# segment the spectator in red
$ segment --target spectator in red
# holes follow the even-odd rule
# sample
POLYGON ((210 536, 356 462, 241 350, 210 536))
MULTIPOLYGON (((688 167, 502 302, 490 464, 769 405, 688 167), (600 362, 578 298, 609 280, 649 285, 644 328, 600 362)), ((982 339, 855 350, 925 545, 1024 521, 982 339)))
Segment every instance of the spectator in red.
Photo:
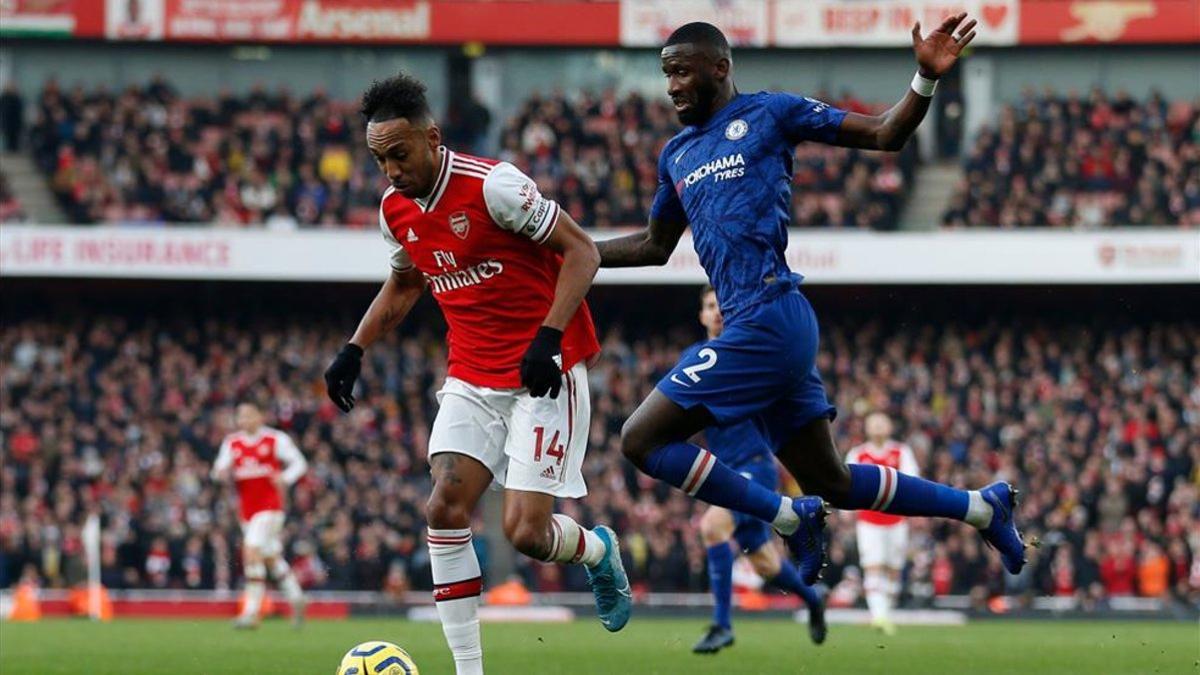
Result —
POLYGON ((1133 552, 1132 542, 1123 538, 1111 542, 1104 557, 1101 562, 1100 569, 1101 578, 1108 596, 1131 596, 1135 594, 1136 578, 1137 570, 1133 552))

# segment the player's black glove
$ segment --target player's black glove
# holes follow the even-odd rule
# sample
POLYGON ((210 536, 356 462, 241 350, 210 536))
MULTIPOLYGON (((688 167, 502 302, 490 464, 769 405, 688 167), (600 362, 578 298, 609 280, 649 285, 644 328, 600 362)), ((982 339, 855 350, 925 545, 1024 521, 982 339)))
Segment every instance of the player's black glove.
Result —
POLYGON ((549 396, 553 399, 558 397, 562 384, 562 364, 561 345, 563 331, 545 326, 541 326, 523 357, 520 368, 521 385, 527 388, 533 397, 549 396))
POLYGON ((327 393, 330 399, 344 412, 349 412, 354 405, 355 400, 352 394, 353 388, 361 369, 361 361, 363 354, 363 349, 357 345, 348 342, 338 353, 325 372, 324 377, 327 387, 327 393))

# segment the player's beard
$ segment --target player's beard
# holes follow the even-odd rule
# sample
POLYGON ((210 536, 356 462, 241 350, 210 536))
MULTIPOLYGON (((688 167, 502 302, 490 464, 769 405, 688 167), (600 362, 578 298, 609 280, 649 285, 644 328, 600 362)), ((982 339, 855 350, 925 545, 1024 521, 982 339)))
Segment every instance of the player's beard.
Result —
POLYGON ((688 126, 702 126, 711 116, 713 107, 718 91, 716 80, 705 80, 697 83, 695 91, 695 99, 691 106, 676 113, 681 124, 688 126))

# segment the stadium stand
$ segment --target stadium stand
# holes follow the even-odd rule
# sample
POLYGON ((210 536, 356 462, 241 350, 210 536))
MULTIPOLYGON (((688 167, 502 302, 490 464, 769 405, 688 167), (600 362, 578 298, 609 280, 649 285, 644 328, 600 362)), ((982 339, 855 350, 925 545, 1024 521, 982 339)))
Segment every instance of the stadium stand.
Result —
MULTIPOLYGON (((332 101, 319 90, 303 98, 286 91, 269 92, 260 87, 240 97, 225 91, 212 98, 182 99, 168 82, 160 79, 118 92, 63 88, 53 79, 42 89, 31 134, 34 156, 74 222, 170 223, 201 222, 219 226, 264 225, 270 228, 374 226, 383 182, 365 148, 355 103, 332 101)), ((679 127, 666 103, 608 91, 596 94, 585 91, 570 99, 560 93, 532 96, 500 131, 500 157, 518 165, 587 226, 602 229, 643 223, 656 185, 656 153, 679 127)), ((793 213, 798 227, 894 229, 917 166, 915 145, 896 156, 811 145, 797 148, 793 213)), ((476 104, 453 114, 445 136, 458 149, 470 150, 489 113, 476 104)), ((863 113, 875 109, 847 95, 834 103, 863 113)))
MULTIPOLYGON (((8 315, 0 343, 4 368, 0 423, 5 459, 0 475, 0 587, 33 568, 49 586, 70 586, 84 575, 79 526, 84 512, 104 513, 103 580, 111 588, 230 588, 238 585, 236 513, 230 490, 210 484, 207 472, 235 402, 246 397, 264 404, 273 423, 291 432, 311 461, 311 471, 293 491, 287 534, 293 565, 308 588, 405 590, 429 585, 421 508, 428 489, 424 446, 434 411, 433 393, 444 374, 444 344, 434 324, 422 320, 419 332, 393 336, 368 352, 358 408, 341 416, 325 396, 320 373, 344 337, 345 323, 270 311, 251 319, 232 313, 98 311, 68 319, 32 312, 8 315)), ((971 529, 958 525, 915 519, 907 584, 913 605, 947 594, 967 594, 981 604, 992 594, 1073 596, 1085 606, 1101 605, 1117 595, 1200 598, 1200 525, 1195 508, 1200 482, 1200 326, 1187 320, 1129 325, 1093 317, 923 321, 892 314, 891 318, 830 320, 819 364, 841 413, 835 428, 843 449, 861 441, 864 413, 881 408, 895 417, 929 477, 958 485, 979 485, 999 477, 1024 487, 1023 520, 1043 543, 1023 575, 1007 580, 971 529)), ((638 588, 702 591, 706 586, 703 549, 696 528, 702 505, 641 476, 619 456, 616 441, 623 420, 694 335, 689 323, 651 330, 630 317, 624 325, 602 326, 605 358, 590 374, 595 410, 586 472, 591 495, 562 507, 582 521, 607 521, 623 532, 631 577, 638 588)), ((836 516, 828 582, 852 595, 857 576, 851 515, 836 516)), ((521 572, 531 590, 583 590, 579 570, 520 561, 521 572)))
POLYGON ((0 171, 0 223, 19 223, 27 220, 27 216, 20 200, 11 188, 8 178, 4 172, 0 171))
POLYGON ((1019 103, 1001 107, 995 123, 982 129, 964 160, 965 175, 941 222, 948 227, 1057 227, 1097 228, 1117 225, 1200 226, 1200 101, 1170 100, 1158 92, 1139 102, 1123 92, 1111 94, 1095 88, 1086 97, 1075 92, 1028 91, 1019 103))

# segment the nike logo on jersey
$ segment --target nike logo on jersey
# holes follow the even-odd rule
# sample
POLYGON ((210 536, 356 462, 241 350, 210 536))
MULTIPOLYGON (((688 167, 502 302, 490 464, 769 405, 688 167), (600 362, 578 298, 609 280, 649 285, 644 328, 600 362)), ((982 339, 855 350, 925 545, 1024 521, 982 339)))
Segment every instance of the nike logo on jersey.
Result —
POLYGON ((675 383, 681 386, 686 387, 690 387, 690 384, 680 379, 677 373, 672 373, 670 380, 675 383))
POLYGON ((674 158, 673 162, 677 164, 679 163, 679 162, 686 152, 686 148, 685 150, 680 151, 674 158))
POLYGON ((744 176, 746 164, 742 153, 735 153, 707 162, 694 170, 685 177, 683 181, 685 187, 689 187, 702 179, 713 176, 715 182, 744 176))

